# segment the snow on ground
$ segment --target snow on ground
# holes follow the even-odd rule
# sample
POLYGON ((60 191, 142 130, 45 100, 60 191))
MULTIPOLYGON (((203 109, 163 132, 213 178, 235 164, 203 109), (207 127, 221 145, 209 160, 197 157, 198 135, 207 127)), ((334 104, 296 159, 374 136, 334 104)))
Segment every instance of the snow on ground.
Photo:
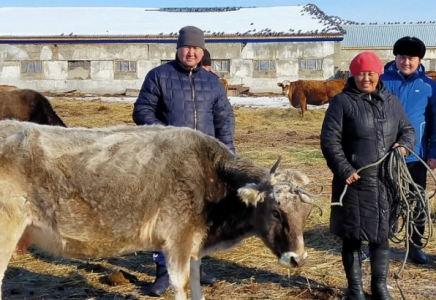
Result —
MULTIPOLYGON (((229 97, 230 103, 234 106, 242 107, 259 108, 285 108, 283 109, 291 108, 289 101, 286 97, 229 97)), ((129 103, 134 103, 137 98, 135 97, 127 97, 123 96, 119 97, 109 97, 91 96, 86 97, 74 97, 75 100, 86 101, 99 101, 106 102, 129 103)), ((328 105, 318 106, 308 105, 308 109, 326 108, 328 105)), ((48 99, 62 99, 62 97, 48 97, 48 99)), ((65 99, 72 99, 69 97, 65 97, 65 99)))

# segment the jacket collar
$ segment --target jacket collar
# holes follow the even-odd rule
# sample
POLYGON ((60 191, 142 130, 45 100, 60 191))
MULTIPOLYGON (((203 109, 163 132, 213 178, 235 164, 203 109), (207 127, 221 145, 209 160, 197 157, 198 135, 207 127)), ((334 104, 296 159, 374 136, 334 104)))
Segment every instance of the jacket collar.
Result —
POLYGON ((420 63, 416 71, 406 78, 405 78, 397 68, 396 65, 395 60, 393 60, 385 65, 384 68, 384 73, 388 73, 394 76, 396 76, 402 79, 402 80, 406 80, 415 79, 421 76, 425 75, 425 67, 420 63))
POLYGON ((176 69, 177 69, 181 72, 186 73, 190 73, 192 69, 192 73, 196 73, 202 68, 201 61, 200 62, 195 68, 191 69, 184 66, 180 61, 176 54, 175 60, 173 62, 174 65, 176 69))
POLYGON ((376 87, 376 88, 377 89, 370 93, 364 93, 359 90, 356 85, 354 79, 354 77, 349 77, 347 81, 343 90, 343 92, 347 93, 348 95, 354 99, 367 99, 369 94, 370 96, 371 94, 371 98, 376 99, 383 101, 387 100, 386 94, 387 96, 386 89, 383 82, 380 79, 376 87))

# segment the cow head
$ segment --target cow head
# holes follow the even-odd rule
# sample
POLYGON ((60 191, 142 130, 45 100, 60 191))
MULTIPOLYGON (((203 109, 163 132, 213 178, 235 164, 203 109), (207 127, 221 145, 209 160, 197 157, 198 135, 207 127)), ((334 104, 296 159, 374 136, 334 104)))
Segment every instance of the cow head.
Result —
POLYGON ((282 94, 286 96, 288 96, 290 91, 290 88, 291 84, 289 80, 285 80, 282 82, 277 83, 278 86, 282 88, 282 94))
POLYGON ((264 183, 262 187, 247 186, 238 190, 239 196, 248 204, 257 205, 251 220, 255 233, 278 258, 280 264, 289 267, 297 267, 301 266, 305 263, 307 256, 304 245, 303 231, 308 217, 313 207, 313 203, 308 201, 309 197, 298 189, 305 186, 310 182, 306 175, 296 171, 286 171, 274 177, 274 172, 278 161, 270 173, 270 179, 264 183), (278 184, 276 180, 281 180, 278 184), (285 185, 279 185, 285 183, 285 185))

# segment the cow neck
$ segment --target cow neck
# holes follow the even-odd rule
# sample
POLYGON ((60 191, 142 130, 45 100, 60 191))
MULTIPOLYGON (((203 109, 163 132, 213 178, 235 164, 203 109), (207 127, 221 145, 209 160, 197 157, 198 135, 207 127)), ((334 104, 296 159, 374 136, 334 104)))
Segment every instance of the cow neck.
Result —
POLYGON ((203 214, 208 225, 208 234, 205 239, 203 247, 206 249, 210 249, 216 247, 221 243, 225 243, 229 245, 235 245, 243 239, 254 235, 254 228, 252 222, 252 218, 255 208, 247 205, 241 201, 234 201, 237 197, 235 191, 217 203, 206 201, 203 214))

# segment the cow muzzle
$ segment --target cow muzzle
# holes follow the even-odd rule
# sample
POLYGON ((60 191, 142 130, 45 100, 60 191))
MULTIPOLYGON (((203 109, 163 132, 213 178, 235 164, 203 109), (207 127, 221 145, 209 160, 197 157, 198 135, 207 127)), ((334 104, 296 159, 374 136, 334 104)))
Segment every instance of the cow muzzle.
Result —
POLYGON ((300 267, 304 265, 308 256, 307 252, 305 250, 304 253, 300 255, 294 252, 287 252, 282 255, 279 259, 279 264, 289 268, 300 267))

